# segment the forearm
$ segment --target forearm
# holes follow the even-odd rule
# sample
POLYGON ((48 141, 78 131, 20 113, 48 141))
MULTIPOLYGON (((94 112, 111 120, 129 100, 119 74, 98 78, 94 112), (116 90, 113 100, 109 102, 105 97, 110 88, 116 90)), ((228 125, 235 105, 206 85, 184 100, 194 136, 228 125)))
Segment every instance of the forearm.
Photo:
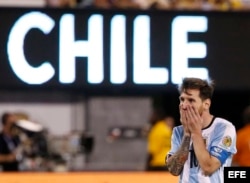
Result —
POLYGON ((205 175, 209 175, 213 173, 217 168, 217 166, 214 161, 212 157, 206 148, 206 146, 204 142, 204 140, 201 134, 192 134, 191 136, 195 153, 196 157, 198 161, 199 165, 203 171, 203 172, 205 175))
POLYGON ((181 172, 183 168, 184 164, 188 158, 190 142, 191 137, 189 136, 191 135, 185 135, 182 142, 180 149, 167 160, 167 166, 170 173, 176 176, 180 175, 181 172))

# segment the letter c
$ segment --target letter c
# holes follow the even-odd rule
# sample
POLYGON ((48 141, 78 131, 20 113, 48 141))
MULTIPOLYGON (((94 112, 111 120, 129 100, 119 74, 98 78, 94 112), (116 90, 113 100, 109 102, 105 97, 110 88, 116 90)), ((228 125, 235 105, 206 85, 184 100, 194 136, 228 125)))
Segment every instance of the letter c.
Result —
POLYGON ((47 15, 43 13, 39 12, 31 12, 22 16, 16 21, 11 30, 9 36, 7 44, 7 52, 10 64, 11 67, 16 76, 24 82, 30 84, 41 84, 46 82, 51 79, 55 75, 55 71, 51 64, 47 61, 43 61, 45 62, 39 66, 35 68, 28 63, 25 57, 23 47, 26 34, 33 28, 37 28, 45 34, 47 34, 51 31, 54 26, 54 20, 47 15))

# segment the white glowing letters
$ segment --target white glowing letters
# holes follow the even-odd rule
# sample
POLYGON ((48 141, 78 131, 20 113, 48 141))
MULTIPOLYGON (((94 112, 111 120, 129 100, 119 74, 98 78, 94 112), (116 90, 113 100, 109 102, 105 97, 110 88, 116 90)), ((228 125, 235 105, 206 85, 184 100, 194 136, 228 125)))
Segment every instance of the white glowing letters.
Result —
POLYGON ((18 78, 25 82, 29 84, 41 84, 49 80, 53 77, 55 73, 54 69, 48 61, 44 61, 44 63, 36 68, 30 66, 25 57, 23 48, 25 36, 31 28, 36 28, 40 30, 45 34, 48 34, 52 30, 54 26, 54 22, 51 18, 44 14, 35 12, 33 13, 24 15, 17 20, 15 24, 12 28, 9 35, 9 39, 7 45, 7 50, 10 64, 14 72, 18 78))
MULTIPOLYGON (((87 82, 90 84, 99 84, 103 82, 104 78, 104 65, 103 22, 103 15, 98 14, 94 14, 89 17, 87 26, 88 32, 87 40, 75 40, 75 16, 72 14, 65 14, 60 17, 59 28, 59 83, 66 84, 74 83, 76 78, 76 68, 75 57, 87 57, 87 82)), ((40 66, 36 67, 31 66, 25 56, 23 47, 25 38, 30 30, 35 28, 40 30, 44 34, 49 34, 55 25, 55 21, 51 17, 44 13, 38 12, 30 12, 20 17, 13 26, 10 32, 7 47, 8 56, 11 68, 17 77, 25 83, 39 85, 45 83, 53 78, 56 73, 49 60, 44 60, 40 66)), ((176 16, 172 22, 172 39, 171 44, 172 48, 171 55, 171 73, 172 83, 178 84, 184 76, 198 76, 204 78, 208 78, 208 70, 205 68, 192 68, 188 66, 188 58, 205 58, 207 53, 206 50, 206 44, 202 42, 188 42, 188 32, 207 32, 207 18, 203 16, 176 16)), ((132 77, 134 84, 167 84, 169 81, 169 70, 165 67, 159 68, 150 66, 150 17, 146 15, 138 15, 133 22, 133 68, 132 77)), ((114 15, 111 20, 110 25, 110 77, 109 79, 112 84, 122 84, 126 82, 127 78, 127 61, 126 38, 126 15, 114 15)))
POLYGON ((203 32, 207 31, 207 18, 202 16, 194 17, 179 16, 174 19, 172 23, 172 83, 181 83, 183 76, 197 77, 204 78, 208 78, 208 70, 205 68, 194 68, 188 67, 188 58, 205 58, 207 54, 206 51, 206 44, 202 42, 188 42, 188 35, 187 37, 188 32, 203 32))

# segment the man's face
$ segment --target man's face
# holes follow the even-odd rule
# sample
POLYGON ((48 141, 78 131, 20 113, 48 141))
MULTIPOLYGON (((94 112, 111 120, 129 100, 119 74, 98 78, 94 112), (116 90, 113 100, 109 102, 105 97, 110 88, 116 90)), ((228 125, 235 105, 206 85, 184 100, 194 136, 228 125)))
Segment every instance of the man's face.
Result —
POLYGON ((200 93, 200 91, 196 89, 188 89, 181 93, 179 98, 180 102, 179 104, 180 116, 187 108, 187 106, 191 106, 197 109, 198 109, 200 115, 202 115, 202 114, 204 110, 203 104, 204 106, 204 104, 202 100, 199 95, 200 93))
POLYGON ((11 129, 16 121, 16 116, 14 115, 10 115, 7 120, 6 123, 6 127, 9 129, 11 129))

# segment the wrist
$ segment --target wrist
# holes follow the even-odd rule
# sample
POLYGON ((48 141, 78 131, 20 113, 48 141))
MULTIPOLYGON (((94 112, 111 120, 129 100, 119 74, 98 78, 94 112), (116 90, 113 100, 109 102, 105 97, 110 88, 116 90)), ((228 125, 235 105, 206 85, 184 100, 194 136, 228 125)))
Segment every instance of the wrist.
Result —
POLYGON ((191 133, 184 132, 184 137, 191 137, 191 133))
POLYGON ((200 133, 192 133, 191 136, 192 139, 194 139, 202 137, 202 134, 200 133))

